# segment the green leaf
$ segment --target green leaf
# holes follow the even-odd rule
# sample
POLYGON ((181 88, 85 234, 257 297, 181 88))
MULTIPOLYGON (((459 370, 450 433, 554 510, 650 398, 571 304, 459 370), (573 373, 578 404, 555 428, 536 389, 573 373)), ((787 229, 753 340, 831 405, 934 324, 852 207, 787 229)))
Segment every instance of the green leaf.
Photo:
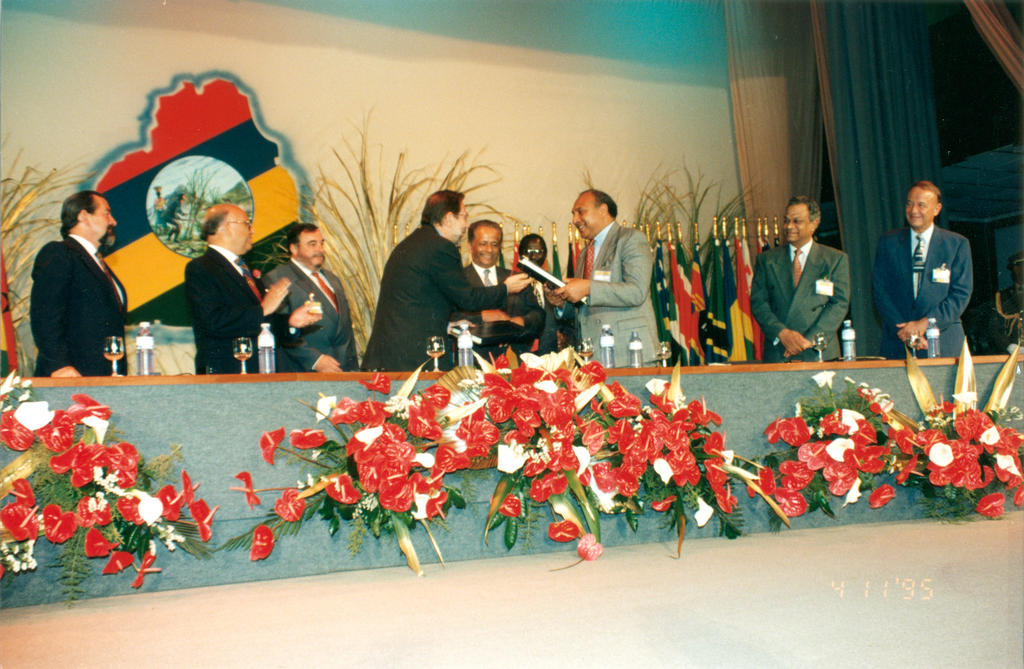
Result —
POLYGON ((626 509, 625 516, 627 523, 633 532, 636 533, 638 529, 638 520, 635 513, 630 509, 626 509))
POLYGON ((463 495, 459 489, 451 487, 446 487, 448 498, 452 505, 459 509, 463 509, 466 508, 466 502, 463 495))
POLYGON ((511 550, 516 543, 518 536, 519 522, 519 518, 508 518, 504 533, 504 543, 507 549, 511 550))

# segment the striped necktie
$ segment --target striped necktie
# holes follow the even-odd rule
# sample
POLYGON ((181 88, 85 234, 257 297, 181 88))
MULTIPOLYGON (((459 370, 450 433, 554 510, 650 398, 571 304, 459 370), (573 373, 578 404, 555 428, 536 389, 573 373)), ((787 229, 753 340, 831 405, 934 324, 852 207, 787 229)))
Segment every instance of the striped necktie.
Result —
POLYGON ((913 255, 912 261, 912 265, 914 289, 914 297, 917 297, 924 270, 925 262, 923 243, 923 238, 919 235, 915 235, 917 241, 913 255))
POLYGON ((257 300, 262 301, 262 295, 260 290, 256 283, 253 275, 242 258, 238 256, 235 261, 236 265, 240 268, 244 279, 257 300))
POLYGON ((794 251, 792 268, 793 282, 794 288, 798 285, 802 272, 802 267, 800 261, 801 249, 795 249, 794 251))
POLYGON ((313 275, 319 285, 321 290, 328 299, 336 311, 338 311, 338 304, 336 296, 320 273, 316 271, 313 275))

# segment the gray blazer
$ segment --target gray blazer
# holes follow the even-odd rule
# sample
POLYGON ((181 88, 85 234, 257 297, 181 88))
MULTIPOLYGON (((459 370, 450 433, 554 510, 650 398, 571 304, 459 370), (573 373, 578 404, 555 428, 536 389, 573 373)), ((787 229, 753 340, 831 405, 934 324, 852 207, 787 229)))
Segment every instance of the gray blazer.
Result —
POLYGON ((301 340, 278 342, 279 362, 287 363, 288 368, 279 371, 313 371, 313 366, 321 354, 330 355, 338 361, 344 371, 358 371, 358 362, 349 309, 344 289, 337 276, 326 269, 322 270, 329 286, 335 292, 339 310, 335 310, 330 300, 322 291, 318 284, 297 267, 292 261, 275 268, 267 274, 267 286, 286 276, 291 282, 287 295, 279 311, 285 313, 291 313, 309 299, 310 292, 321 303, 323 310, 322 320, 301 330, 301 340))

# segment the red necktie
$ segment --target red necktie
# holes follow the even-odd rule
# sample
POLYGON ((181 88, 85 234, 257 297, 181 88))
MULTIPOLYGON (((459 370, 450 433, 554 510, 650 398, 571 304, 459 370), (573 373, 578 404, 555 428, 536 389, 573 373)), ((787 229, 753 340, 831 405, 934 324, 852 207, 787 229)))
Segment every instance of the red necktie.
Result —
POLYGON ((594 243, 590 242, 587 247, 585 254, 583 278, 590 279, 593 272, 594 262, 594 243))
POLYGON ((235 262, 241 270, 244 278, 251 291, 252 291, 257 300, 262 301, 262 295, 260 289, 256 284, 253 276, 246 264, 241 257, 237 257, 235 262))
POLYGON ((793 276, 793 284, 795 288, 798 284, 802 273, 802 268, 799 260, 801 252, 801 249, 796 249, 794 253, 792 270, 793 276))
POLYGON ((123 309, 125 305, 121 295, 121 293, 113 277, 100 252, 97 249, 95 256, 101 268, 114 288, 114 291, 119 307, 123 309))
POLYGON ((322 291, 334 307, 336 312, 338 310, 338 303, 335 294, 328 285, 319 272, 315 272, 314 276, 322 291))

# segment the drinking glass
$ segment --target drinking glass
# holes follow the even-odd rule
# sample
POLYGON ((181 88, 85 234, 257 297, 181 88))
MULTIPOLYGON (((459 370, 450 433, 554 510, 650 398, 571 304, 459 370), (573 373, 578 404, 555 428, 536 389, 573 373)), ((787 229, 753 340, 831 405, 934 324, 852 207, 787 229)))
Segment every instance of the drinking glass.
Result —
POLYGON ((235 359, 240 361, 240 374, 246 374, 246 362, 253 354, 252 340, 248 337, 239 337, 234 340, 233 345, 233 355, 235 359))
POLYGON ((439 336, 431 336, 427 338, 426 347, 426 354, 430 357, 434 359, 434 372, 439 371, 439 358, 445 354, 445 342, 443 337, 439 336))
POLYGON ((667 367, 668 361, 672 356, 672 348, 670 342, 660 341, 658 350, 655 355, 655 359, 659 361, 660 366, 667 367))
POLYGON ((818 362, 823 362, 823 352, 827 346, 827 340, 824 332, 818 331, 813 338, 813 348, 818 352, 818 362))
POLYGON ((125 346, 123 337, 119 336, 111 336, 104 339, 104 357, 111 362, 112 368, 112 376, 122 376, 118 373, 117 366, 117 361, 125 356, 125 346))
POLYGON ((594 354, 594 350, 593 339, 589 337, 581 339, 577 346, 577 353, 583 358, 585 363, 589 361, 594 354))

